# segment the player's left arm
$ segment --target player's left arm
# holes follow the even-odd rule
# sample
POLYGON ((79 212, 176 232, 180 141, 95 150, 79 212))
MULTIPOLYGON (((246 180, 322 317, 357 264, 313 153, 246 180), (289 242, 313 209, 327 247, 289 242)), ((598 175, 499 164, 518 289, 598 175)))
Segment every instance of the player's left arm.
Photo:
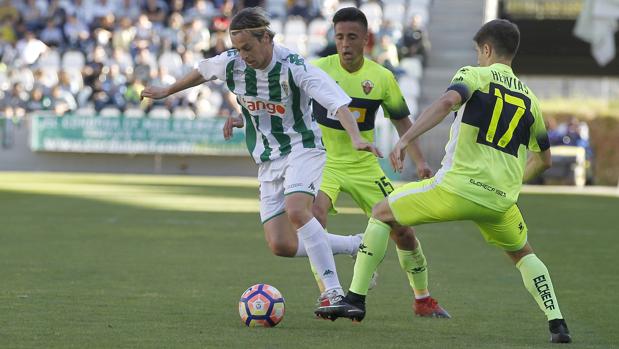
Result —
POLYGON ((408 145, 415 140, 421 135, 437 125, 451 112, 453 108, 462 102, 461 94, 453 90, 447 90, 440 98, 434 102, 426 109, 422 112, 418 119, 406 132, 395 145, 390 155, 391 164, 396 171, 401 171, 403 168, 403 154, 408 145))
POLYGON ((379 157, 383 157, 380 151, 372 144, 366 141, 362 138, 355 118, 347 107, 351 99, 337 84, 330 76, 320 69, 310 64, 303 64, 302 61, 296 60, 301 63, 292 69, 293 77, 301 89, 321 105, 326 108, 329 113, 335 114, 338 119, 351 138, 351 141, 355 149, 370 152, 379 157))
POLYGON ((552 161, 549 141, 538 100, 536 97, 532 96, 531 110, 534 120, 530 128, 530 138, 527 146, 530 151, 529 154, 523 176, 523 182, 527 182, 537 177, 552 166, 552 161))
MULTIPOLYGON (((410 117, 411 113, 402 94, 401 90, 394 76, 391 72, 387 72, 385 76, 383 92, 383 100, 381 105, 383 109, 385 116, 388 117, 396 129, 401 138, 412 125, 410 117)), ((432 175, 432 171, 428 165, 421 151, 417 140, 414 140, 408 144, 407 151, 412 160, 414 161, 417 169, 418 178, 430 178, 432 175)))
POLYGON ((523 182, 525 183, 537 177, 552 166, 551 153, 549 148, 541 152, 531 152, 527 160, 526 166, 524 172, 523 178, 523 182))
POLYGON ((347 105, 344 105, 337 109, 336 115, 338 119, 343 127, 347 132, 355 149, 360 150, 372 152, 375 156, 383 158, 381 152, 372 144, 364 140, 361 136, 356 119, 349 110, 347 105))
MULTIPOLYGON (((421 150, 418 143, 417 139, 411 142, 410 142, 407 148, 407 153, 415 163, 417 170, 418 177, 422 179, 425 178, 430 178, 432 175, 432 171, 425 159, 421 150)), ((413 124, 409 117, 398 119, 391 119, 392 124, 393 124, 397 131, 399 136, 402 137, 406 132, 413 124)))

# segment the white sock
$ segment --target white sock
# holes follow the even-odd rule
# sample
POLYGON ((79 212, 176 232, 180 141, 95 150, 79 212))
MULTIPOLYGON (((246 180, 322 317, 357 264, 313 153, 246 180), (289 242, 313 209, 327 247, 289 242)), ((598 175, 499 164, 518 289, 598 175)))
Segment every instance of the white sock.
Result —
MULTIPOLYGON (((356 253, 362 240, 356 235, 349 235, 345 236, 341 235, 333 234, 326 232, 327 238, 332 251, 333 255, 344 254, 352 255, 356 253)), ((305 245, 302 239, 298 238, 298 248, 295 257, 306 257, 307 253, 305 249, 305 245)))
POLYGON ((299 241, 303 241, 304 246, 311 263, 323 282, 326 291, 327 290, 342 288, 339 281, 331 248, 324 230, 316 218, 312 218, 309 222, 297 230, 299 241))
POLYGON ((352 255, 356 253, 362 240, 356 235, 349 235, 345 236, 341 235, 327 233, 327 237, 334 254, 345 254, 352 255))

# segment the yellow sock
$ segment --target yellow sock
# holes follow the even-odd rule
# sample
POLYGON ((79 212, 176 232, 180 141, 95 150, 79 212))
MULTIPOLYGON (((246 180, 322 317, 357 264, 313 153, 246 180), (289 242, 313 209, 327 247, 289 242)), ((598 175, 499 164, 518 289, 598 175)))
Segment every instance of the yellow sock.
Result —
POLYGON ((542 311, 543 311, 549 320, 558 319, 562 319, 563 317, 560 311, 559 306, 550 277, 548 270, 542 261, 534 254, 529 254, 520 259, 516 266, 520 271, 526 288, 533 297, 542 311))
POLYGON ((391 227, 384 223, 371 217, 364 235, 362 244, 359 249, 354 269, 354 273, 350 288, 351 291, 359 295, 367 295, 369 284, 373 273, 384 257, 388 243, 391 227))

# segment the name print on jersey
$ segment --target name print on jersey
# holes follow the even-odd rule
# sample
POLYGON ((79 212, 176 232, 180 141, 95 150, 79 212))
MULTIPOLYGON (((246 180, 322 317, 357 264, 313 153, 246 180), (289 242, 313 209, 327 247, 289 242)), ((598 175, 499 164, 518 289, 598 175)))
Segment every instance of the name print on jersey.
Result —
POLYGON ((529 93, 529 91, 525 84, 524 84, 518 79, 514 77, 504 75, 494 70, 491 70, 492 76, 495 81, 504 83, 508 88, 513 89, 511 88, 516 89, 524 93, 529 93))

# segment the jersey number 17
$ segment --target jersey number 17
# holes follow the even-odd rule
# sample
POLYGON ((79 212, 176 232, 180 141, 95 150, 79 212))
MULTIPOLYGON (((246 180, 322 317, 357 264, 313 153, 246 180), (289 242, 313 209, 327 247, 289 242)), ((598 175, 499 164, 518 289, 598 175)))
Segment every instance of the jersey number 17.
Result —
POLYGON ((489 93, 496 98, 492 111, 490 122, 486 131, 484 140, 489 145, 498 150, 509 153, 513 152, 512 146, 508 146, 514 137, 519 140, 526 142, 524 134, 518 134, 526 129, 518 127, 524 115, 530 115, 530 100, 522 94, 507 90, 505 87, 499 85, 491 84, 489 93), (497 134, 497 129, 505 130, 503 134, 497 134))

